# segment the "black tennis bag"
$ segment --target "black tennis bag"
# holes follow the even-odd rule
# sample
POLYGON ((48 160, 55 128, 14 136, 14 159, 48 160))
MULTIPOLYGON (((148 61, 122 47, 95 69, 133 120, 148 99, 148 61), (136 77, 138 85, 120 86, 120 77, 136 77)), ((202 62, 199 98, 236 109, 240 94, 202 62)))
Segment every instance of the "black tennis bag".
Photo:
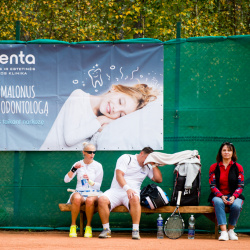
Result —
POLYGON ((147 207, 151 209, 156 209, 156 208, 168 205, 169 201, 169 199, 166 194, 161 188, 154 184, 149 184, 141 190, 140 195, 140 201, 141 205, 147 207))
POLYGON ((201 171, 199 171, 195 179, 192 184, 192 188, 190 189, 185 189, 184 187, 186 179, 186 176, 183 176, 179 175, 179 172, 176 173, 176 176, 173 191, 171 198, 170 204, 171 206, 175 206, 177 201, 178 193, 178 191, 182 191, 182 193, 180 205, 183 206, 198 206, 200 201, 201 185, 201 171))

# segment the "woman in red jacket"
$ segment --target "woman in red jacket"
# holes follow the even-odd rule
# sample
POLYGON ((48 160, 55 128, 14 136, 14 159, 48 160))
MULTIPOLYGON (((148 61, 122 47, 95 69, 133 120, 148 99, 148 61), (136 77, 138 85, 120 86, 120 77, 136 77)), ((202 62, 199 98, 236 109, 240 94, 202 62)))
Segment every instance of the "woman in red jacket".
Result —
POLYGON ((209 198, 209 202, 211 202, 215 208, 215 212, 218 224, 221 230, 221 234, 218 240, 238 240, 238 238, 234 231, 238 218, 239 218, 243 203, 244 197, 242 193, 244 186, 244 174, 243 167, 237 163, 237 157, 236 150, 233 144, 229 142, 226 142, 221 145, 216 158, 217 163, 211 165, 209 172, 209 180, 211 191, 209 198), (230 210, 228 232, 227 231, 227 223, 225 210, 225 206, 229 206, 230 210))

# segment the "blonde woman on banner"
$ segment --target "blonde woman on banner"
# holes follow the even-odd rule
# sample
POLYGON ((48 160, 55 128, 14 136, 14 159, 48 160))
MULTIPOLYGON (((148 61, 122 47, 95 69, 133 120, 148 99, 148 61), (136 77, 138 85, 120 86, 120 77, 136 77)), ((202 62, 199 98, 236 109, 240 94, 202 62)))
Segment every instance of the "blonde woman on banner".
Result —
POLYGON ((112 85, 111 90, 104 94, 97 96, 91 95, 79 89, 73 91, 62 107, 40 150, 62 150, 60 149, 75 150, 81 148, 81 141, 91 141, 92 136, 97 132, 102 130, 105 126, 114 120, 129 114, 139 109, 141 109, 148 104, 148 103, 157 99, 158 91, 145 84, 136 84, 132 86, 118 85, 112 85))

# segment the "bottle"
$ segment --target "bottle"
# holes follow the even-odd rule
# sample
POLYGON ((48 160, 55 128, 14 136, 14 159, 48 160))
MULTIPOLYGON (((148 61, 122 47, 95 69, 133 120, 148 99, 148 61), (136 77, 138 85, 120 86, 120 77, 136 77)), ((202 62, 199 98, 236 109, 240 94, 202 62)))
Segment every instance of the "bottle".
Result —
POLYGON ((81 182, 82 186, 83 186, 87 185, 85 184, 89 182, 82 176, 81 177, 81 182))
POLYGON ((191 215, 191 217, 189 219, 188 234, 188 239, 194 239, 195 237, 195 219, 193 215, 191 215))
POLYGON ((157 219, 157 237, 158 239, 162 239, 164 238, 163 225, 163 217, 162 219, 161 214, 159 214, 159 217, 157 219))

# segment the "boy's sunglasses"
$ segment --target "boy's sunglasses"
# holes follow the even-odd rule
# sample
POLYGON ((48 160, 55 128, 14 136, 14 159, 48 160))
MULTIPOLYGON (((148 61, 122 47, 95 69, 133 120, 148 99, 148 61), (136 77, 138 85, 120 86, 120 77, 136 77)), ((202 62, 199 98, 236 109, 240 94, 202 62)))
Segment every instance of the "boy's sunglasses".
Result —
POLYGON ((91 153, 95 154, 97 152, 95 151, 83 151, 86 152, 88 154, 93 154, 91 153))

